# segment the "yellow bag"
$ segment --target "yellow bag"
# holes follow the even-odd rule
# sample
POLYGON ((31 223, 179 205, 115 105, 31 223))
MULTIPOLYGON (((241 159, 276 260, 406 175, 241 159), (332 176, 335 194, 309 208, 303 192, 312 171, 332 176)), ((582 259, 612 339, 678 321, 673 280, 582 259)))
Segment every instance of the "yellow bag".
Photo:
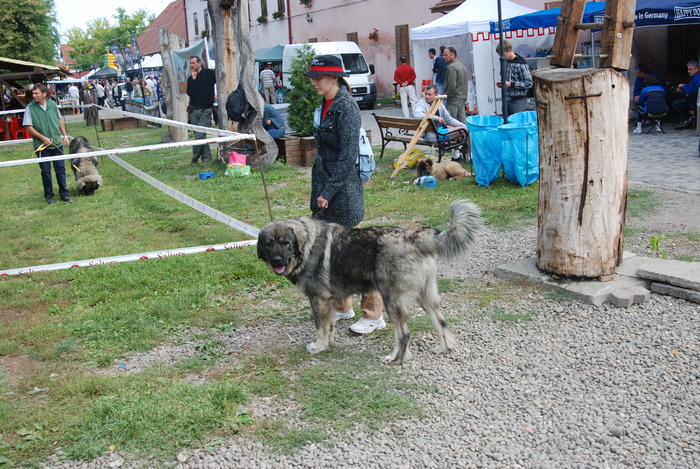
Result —
MULTIPOLYGON (((416 166, 417 161, 423 158, 423 153, 419 148, 414 148, 409 152, 404 161, 403 168, 412 168, 416 166)), ((393 166, 395 169, 398 165, 399 158, 394 160, 393 166)))

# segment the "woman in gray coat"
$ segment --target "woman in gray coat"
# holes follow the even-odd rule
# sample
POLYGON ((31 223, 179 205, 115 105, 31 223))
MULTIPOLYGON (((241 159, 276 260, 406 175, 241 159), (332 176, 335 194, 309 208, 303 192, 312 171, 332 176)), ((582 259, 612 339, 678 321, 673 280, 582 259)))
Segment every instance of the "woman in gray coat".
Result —
MULTIPOLYGON (((312 171, 312 191, 310 201, 310 207, 314 217, 351 227, 358 227, 364 215, 364 198, 363 187, 355 164, 359 153, 359 135, 361 124, 361 117, 357 103, 352 97, 344 77, 348 76, 339 57, 331 55, 316 56, 306 76, 312 77, 314 88, 322 98, 320 120, 314 131, 317 148, 317 156, 312 171)), ((366 334, 378 329, 382 329, 387 325, 382 317, 382 301, 378 291, 362 296, 361 307, 364 316, 351 326, 351 330, 359 334, 366 334)), ((352 296, 334 304, 336 320, 353 318, 355 313, 352 308, 352 296)))

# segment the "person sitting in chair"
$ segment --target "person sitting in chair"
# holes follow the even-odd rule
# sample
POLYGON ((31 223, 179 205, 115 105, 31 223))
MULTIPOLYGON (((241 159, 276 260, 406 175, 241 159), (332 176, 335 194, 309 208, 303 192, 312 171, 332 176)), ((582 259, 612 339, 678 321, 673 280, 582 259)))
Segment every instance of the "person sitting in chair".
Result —
MULTIPOLYGON (((422 119, 428 112, 433 102, 438 94, 438 89, 437 85, 431 84, 426 87, 423 98, 417 101, 413 109, 413 114, 415 118, 422 119)), ((439 128, 443 125, 447 126, 448 130, 451 131, 461 128, 466 128, 466 125, 450 115, 444 104, 442 102, 432 118, 434 122, 435 127, 439 128)), ((423 139, 428 142, 437 142, 438 136, 433 132, 424 132, 423 139)), ((462 157, 459 149, 453 149, 452 161, 460 161, 462 157)), ((453 139, 457 136, 453 134, 453 139)))
POLYGON ((676 89, 677 92, 682 93, 683 96, 673 101, 673 106, 679 114, 681 118, 680 126, 676 128, 678 130, 692 127, 695 123, 695 105, 697 98, 700 85, 700 67, 697 60, 691 60, 687 62, 687 68, 688 74, 691 78, 690 83, 686 84, 679 84, 676 89))
MULTIPOLYGON (((658 85, 652 85, 644 88, 640 91, 638 102, 639 108, 637 112, 637 125, 633 133, 638 134, 642 133, 642 124, 645 120, 655 116, 664 116, 668 111, 668 105, 666 99, 666 93, 663 87, 658 85)), ((661 128, 657 125, 656 130, 661 132, 661 128)))
POLYGON ((284 120, 275 108, 270 104, 265 103, 263 118, 263 126, 270 136, 275 139, 283 137, 285 133, 284 120))

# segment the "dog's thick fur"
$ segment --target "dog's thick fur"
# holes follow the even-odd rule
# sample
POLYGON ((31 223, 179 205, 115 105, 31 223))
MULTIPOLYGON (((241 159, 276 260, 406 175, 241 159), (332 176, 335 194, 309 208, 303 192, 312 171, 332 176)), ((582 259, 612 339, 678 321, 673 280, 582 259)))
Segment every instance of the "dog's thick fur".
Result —
MULTIPOLYGON (((95 192, 103 183, 102 179, 97 169, 98 162, 95 156, 86 158, 75 158, 71 159, 71 165, 76 179, 77 195, 93 195, 95 192)), ((69 151, 71 154, 91 152, 94 151, 85 137, 80 136, 75 138, 70 142, 69 151)))
POLYGON ((463 168, 458 162, 452 161, 444 161, 437 163, 430 158, 426 158, 418 161, 416 168, 418 177, 425 176, 433 176, 439 180, 453 180, 465 178, 473 175, 463 168))
POLYGON ((439 311, 439 297, 436 278, 438 257, 449 259, 461 255, 474 240, 481 225, 480 209, 469 201, 459 200, 451 204, 452 220, 449 227, 443 232, 433 228, 411 228, 380 226, 364 228, 351 228, 306 217, 269 223, 260 232, 257 245, 258 257, 264 261, 275 274, 285 276, 309 298, 314 315, 317 332, 316 341, 306 345, 311 354, 326 350, 333 342, 335 320, 331 302, 356 294, 379 291, 395 330, 395 346, 393 352, 384 358, 385 363, 400 364, 409 357, 407 315, 415 299, 430 316, 438 335, 439 345, 435 352, 447 353, 455 347, 456 341, 448 330, 443 316, 439 311))

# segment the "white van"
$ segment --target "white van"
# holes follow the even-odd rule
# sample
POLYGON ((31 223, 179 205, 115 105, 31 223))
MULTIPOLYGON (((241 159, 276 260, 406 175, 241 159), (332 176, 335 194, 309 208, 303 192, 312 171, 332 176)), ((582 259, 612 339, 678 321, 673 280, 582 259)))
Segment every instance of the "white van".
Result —
POLYGON ((369 109, 373 109, 377 100, 376 89, 373 76, 374 72, 374 65, 368 65, 360 49, 356 43, 347 41, 339 42, 322 42, 303 44, 294 44, 286 45, 284 49, 282 67, 283 83, 286 88, 292 88, 289 80, 292 61, 297 57, 297 51, 305 45, 311 46, 314 50, 316 55, 336 55, 342 60, 345 70, 350 75, 346 79, 352 90, 352 94, 360 106, 369 109))

